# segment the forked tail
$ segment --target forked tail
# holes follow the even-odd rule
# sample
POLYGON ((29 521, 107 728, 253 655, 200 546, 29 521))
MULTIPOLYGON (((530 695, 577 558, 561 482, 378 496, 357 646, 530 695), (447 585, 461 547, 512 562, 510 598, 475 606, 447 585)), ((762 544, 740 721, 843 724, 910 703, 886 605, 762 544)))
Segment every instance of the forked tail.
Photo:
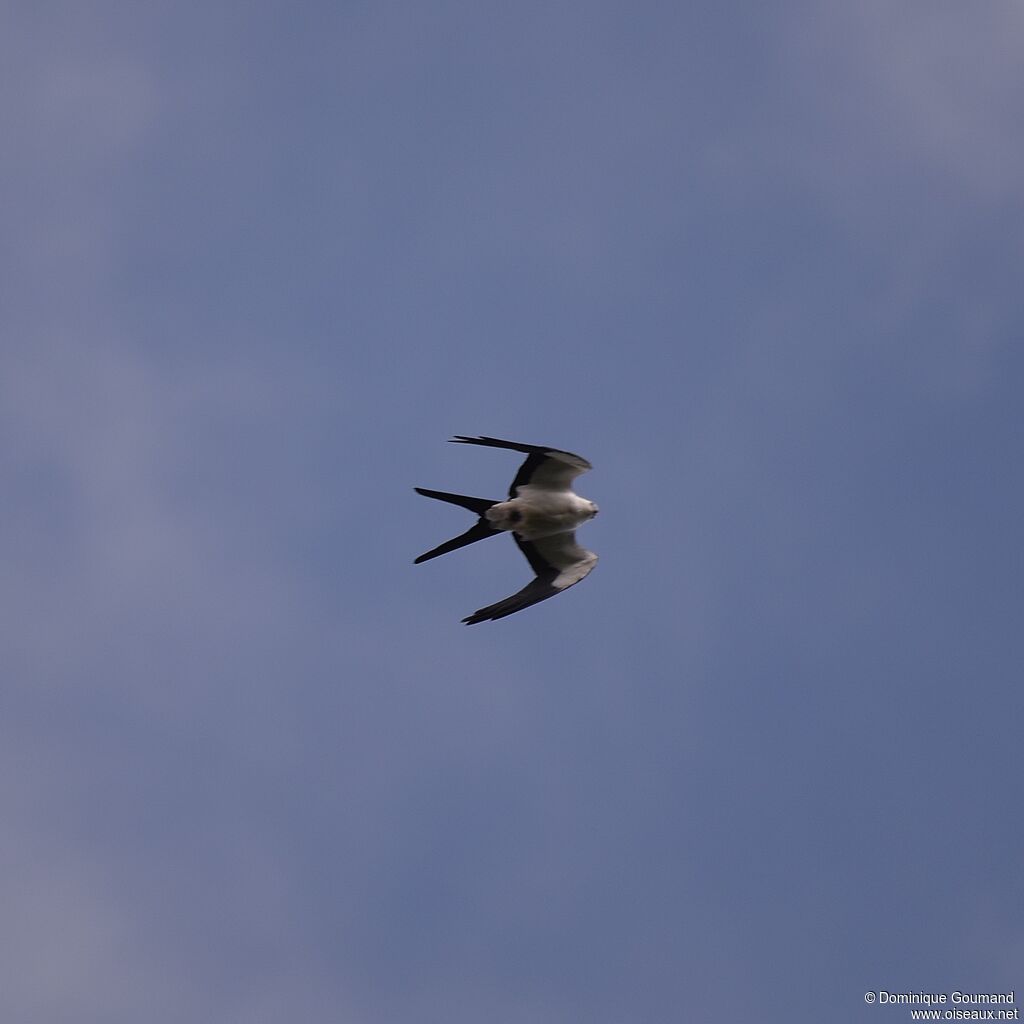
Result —
POLYGON ((480 517, 477 523, 464 533, 419 556, 414 561, 415 565, 433 558, 502 532, 491 527, 483 514, 498 502, 484 499, 416 487, 415 491, 424 496, 460 506, 474 512, 480 517))
POLYGON ((415 491, 424 496, 461 506, 482 516, 486 510, 499 502, 484 499, 416 487, 415 491))

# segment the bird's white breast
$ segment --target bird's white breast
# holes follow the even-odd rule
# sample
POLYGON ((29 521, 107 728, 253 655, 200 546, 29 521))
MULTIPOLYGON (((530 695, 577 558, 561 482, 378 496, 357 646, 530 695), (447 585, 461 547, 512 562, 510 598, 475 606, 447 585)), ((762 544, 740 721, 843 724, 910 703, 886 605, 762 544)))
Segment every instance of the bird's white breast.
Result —
POLYGON ((557 491, 525 485, 519 487, 516 498, 493 505, 486 513, 488 520, 499 529, 514 531, 525 541, 574 531, 579 525, 593 517, 594 505, 570 491, 557 491))

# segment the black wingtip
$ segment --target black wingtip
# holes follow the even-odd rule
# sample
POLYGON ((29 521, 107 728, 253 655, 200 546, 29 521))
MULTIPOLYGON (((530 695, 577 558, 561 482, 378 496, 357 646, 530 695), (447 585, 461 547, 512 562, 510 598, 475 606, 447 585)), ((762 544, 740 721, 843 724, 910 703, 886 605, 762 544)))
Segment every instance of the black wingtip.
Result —
POLYGON ((496 621, 509 615, 521 609, 517 607, 507 611, 498 611, 492 607, 479 610, 461 620, 463 624, 470 625, 490 621, 496 621))
POLYGON ((485 435, 474 437, 457 435, 450 439, 450 442, 461 443, 515 451, 530 454, 538 454, 543 455, 559 451, 546 446, 528 444, 506 440, 485 435))

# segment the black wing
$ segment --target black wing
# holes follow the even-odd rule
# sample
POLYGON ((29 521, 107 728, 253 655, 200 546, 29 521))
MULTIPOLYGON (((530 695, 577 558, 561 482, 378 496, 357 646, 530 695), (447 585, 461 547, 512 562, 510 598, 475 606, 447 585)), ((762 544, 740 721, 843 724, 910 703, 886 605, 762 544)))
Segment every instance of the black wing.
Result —
POLYGON ((574 533, 565 533, 533 541, 525 541, 513 534, 514 539, 536 574, 536 578, 520 591, 503 600, 479 610, 461 621, 467 624, 499 619, 559 594, 584 578, 593 568, 597 561, 597 556, 576 544, 574 533))
POLYGON ((510 488, 509 495, 514 498, 519 487, 526 485, 549 490, 568 490, 573 480, 578 476, 592 468, 591 463, 582 457, 569 452, 549 447, 526 444, 482 436, 476 438, 459 435, 453 438, 453 442, 470 444, 511 450, 527 453, 528 457, 521 466, 510 488))

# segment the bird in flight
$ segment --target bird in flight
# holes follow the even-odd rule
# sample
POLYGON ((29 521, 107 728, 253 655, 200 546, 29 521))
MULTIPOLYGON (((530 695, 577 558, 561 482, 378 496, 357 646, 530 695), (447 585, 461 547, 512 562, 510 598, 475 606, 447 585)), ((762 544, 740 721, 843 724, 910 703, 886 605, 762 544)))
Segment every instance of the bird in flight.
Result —
POLYGON ((455 436, 451 442, 506 449, 528 454, 511 484, 508 501, 495 501, 415 487, 415 491, 424 496, 460 506, 478 515, 478 520, 468 531, 415 558, 418 564, 483 539, 510 531, 536 577, 520 591, 505 599, 480 609, 461 621, 467 624, 499 619, 561 593, 587 576, 596 564, 598 556, 576 544, 575 529, 598 514, 598 505, 575 494, 572 489, 572 480, 593 467, 585 458, 562 450, 487 437, 455 436))

